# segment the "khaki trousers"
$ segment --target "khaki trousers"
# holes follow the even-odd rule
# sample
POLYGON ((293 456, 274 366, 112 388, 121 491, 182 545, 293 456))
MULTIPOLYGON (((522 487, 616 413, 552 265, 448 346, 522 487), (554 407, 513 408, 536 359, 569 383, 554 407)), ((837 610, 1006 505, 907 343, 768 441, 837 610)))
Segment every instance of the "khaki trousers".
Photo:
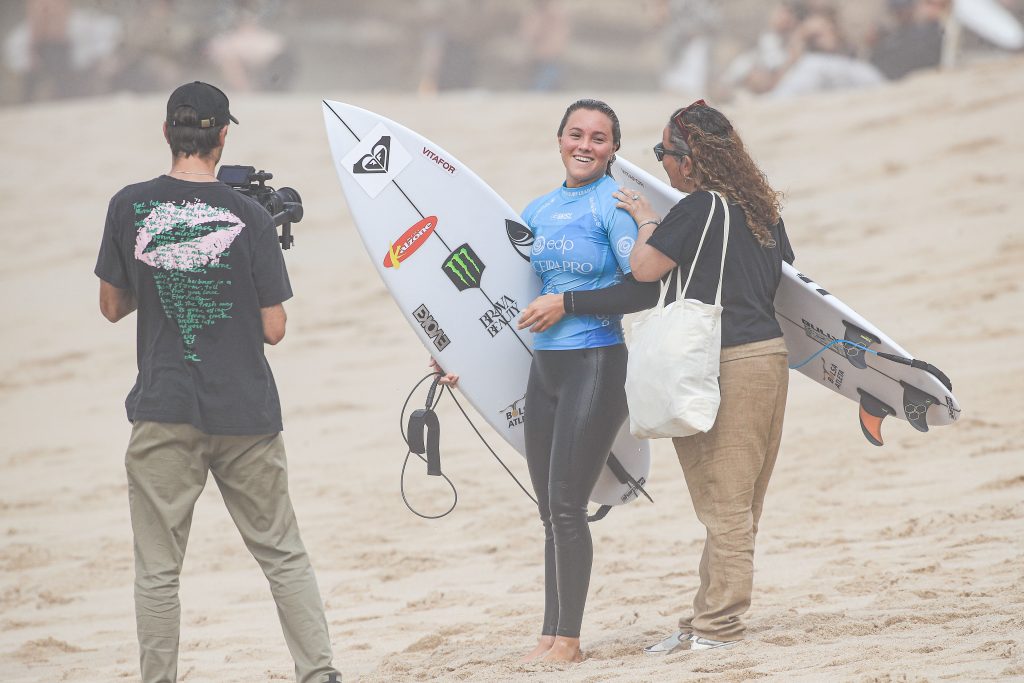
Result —
POLYGON ((267 577, 299 683, 315 683, 335 671, 331 664, 332 654, 323 605, 312 568, 302 542, 288 493, 285 452, 281 435, 245 436, 209 436, 188 424, 170 424, 140 421, 134 424, 126 458, 131 519, 134 536, 136 615, 143 683, 174 683, 176 679, 180 626, 179 579, 190 529, 194 505, 205 485, 208 471, 212 473, 228 510, 245 543, 267 577))
POLYGON ((673 440, 698 519, 706 528, 706 539, 699 567, 700 585, 693 602, 693 615, 679 620, 680 628, 714 640, 737 640, 742 638, 746 628, 741 618, 750 606, 753 581, 754 544, 766 491, 779 449, 788 387, 787 350, 782 338, 723 348, 720 369, 721 404, 715 424, 710 431, 673 440))

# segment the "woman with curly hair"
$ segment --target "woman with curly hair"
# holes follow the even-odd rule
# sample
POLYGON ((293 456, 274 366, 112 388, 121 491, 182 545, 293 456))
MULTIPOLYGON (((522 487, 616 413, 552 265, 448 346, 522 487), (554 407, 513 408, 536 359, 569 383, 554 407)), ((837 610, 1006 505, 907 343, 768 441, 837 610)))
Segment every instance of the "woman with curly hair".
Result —
MULTIPOLYGON (((772 189, 727 118, 701 100, 673 113, 654 152, 674 188, 687 193, 661 220, 643 195, 618 191, 619 206, 630 212, 641 228, 630 258, 632 274, 640 282, 655 281, 669 274, 676 279, 697 261, 686 297, 713 304, 718 283, 724 236, 724 211, 729 210, 730 226, 722 285, 722 314, 720 372, 721 402, 715 425, 707 432, 673 440, 697 516, 708 532, 699 568, 700 583, 691 615, 681 618, 678 631, 644 650, 650 654, 729 647, 743 638, 746 627, 742 619, 751 602, 755 537, 767 487, 779 449, 788 384, 787 351, 773 306, 783 262, 795 259, 780 214, 780 194, 772 189), (703 248, 697 249, 710 212, 712 217, 703 248), (711 191, 719 193, 726 202, 717 201, 711 191)), ((675 298, 675 280, 671 280, 665 304, 675 298)))

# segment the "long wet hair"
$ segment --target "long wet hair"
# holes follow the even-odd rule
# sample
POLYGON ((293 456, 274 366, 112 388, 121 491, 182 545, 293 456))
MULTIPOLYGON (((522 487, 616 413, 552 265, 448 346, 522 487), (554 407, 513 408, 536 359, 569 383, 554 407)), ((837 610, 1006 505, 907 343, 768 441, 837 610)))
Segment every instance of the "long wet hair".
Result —
MULTIPOLYGON (((577 110, 582 109, 597 111, 607 116, 612 124, 612 130, 613 144, 616 150, 620 147, 621 139, 621 130, 619 120, 613 109, 603 101, 595 99, 584 98, 576 101, 569 105, 562 118, 557 131, 557 136, 560 138, 571 114, 577 110)), ((609 159, 605 175, 612 176, 611 167, 616 158, 614 152, 609 159)))
POLYGON ((780 219, 782 194, 771 187, 767 178, 747 152, 742 141, 727 118, 719 111, 705 104, 698 104, 675 111, 669 121, 670 141, 675 150, 690 150, 690 157, 695 168, 700 189, 715 190, 721 193, 731 202, 739 205, 743 211, 749 228, 760 245, 767 248, 775 247, 775 241, 770 230, 780 219))

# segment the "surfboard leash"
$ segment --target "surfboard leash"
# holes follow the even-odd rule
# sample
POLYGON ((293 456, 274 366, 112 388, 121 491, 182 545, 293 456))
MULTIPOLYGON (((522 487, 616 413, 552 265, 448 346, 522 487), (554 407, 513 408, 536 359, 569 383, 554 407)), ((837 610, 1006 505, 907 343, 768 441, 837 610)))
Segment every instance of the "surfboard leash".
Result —
POLYGON ((449 386, 440 384, 441 373, 433 372, 420 379, 414 386, 405 400, 400 413, 400 431, 408 449, 402 468, 400 482, 400 489, 403 501, 410 511, 424 519, 439 519, 449 514, 456 506, 458 498, 457 490, 450 478, 441 471, 440 460, 440 423, 434 410, 446 391, 477 436, 491 454, 530 500, 537 504, 537 501, 492 448, 475 425, 449 386), (452 489, 454 498, 450 507, 443 513, 436 515, 425 515, 415 510, 408 500, 404 488, 405 471, 411 454, 416 454, 427 466, 427 475, 443 477, 452 489), (416 391, 430 378, 434 378, 427 395, 424 408, 415 410, 406 422, 405 416, 408 405, 416 391), (436 390, 440 386, 441 392, 436 390))
MULTIPOLYGON (((461 405, 450 387, 446 387, 450 396, 476 434, 509 475, 523 491, 532 502, 539 503, 497 455, 484 438, 461 405)), ((653 500, 640 483, 635 480, 625 469, 614 455, 610 454, 608 465, 619 480, 623 483, 629 483, 653 503, 653 500)), ((608 505, 601 505, 595 513, 587 516, 587 521, 591 523, 602 520, 614 506, 608 505)))
POLYGON ((457 489, 451 479, 441 471, 439 446, 440 442, 440 425, 434 410, 443 393, 435 394, 441 377, 441 373, 430 373, 417 382, 404 401, 400 414, 400 433, 408 448, 401 470, 400 481, 400 492, 404 503, 411 512, 424 519, 438 519, 447 515, 456 507, 458 499, 457 489), (426 515, 419 512, 408 501, 404 488, 405 473, 410 456, 415 453, 427 466, 428 475, 442 477, 449 485, 453 493, 453 502, 445 512, 437 515, 426 515), (424 408, 414 411, 408 420, 408 432, 406 428, 405 411, 413 395, 420 386, 432 376, 434 379, 428 392, 424 408), (425 431, 427 440, 425 445, 423 440, 425 431))
POLYGON ((836 344, 844 344, 852 346, 890 361, 909 366, 926 371, 940 381, 947 390, 952 391, 951 379, 935 366, 927 362, 871 349, 858 343, 843 339, 836 339, 830 342, 801 362, 788 366, 792 370, 799 369, 817 357, 836 344))

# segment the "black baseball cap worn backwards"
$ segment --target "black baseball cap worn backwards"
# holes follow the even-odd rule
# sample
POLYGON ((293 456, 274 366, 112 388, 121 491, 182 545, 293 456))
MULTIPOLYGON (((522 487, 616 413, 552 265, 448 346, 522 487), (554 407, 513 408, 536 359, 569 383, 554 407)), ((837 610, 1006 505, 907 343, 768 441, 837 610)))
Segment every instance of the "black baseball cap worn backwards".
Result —
POLYGON ((189 106, 196 111, 199 120, 190 127, 207 128, 224 125, 229 121, 239 123, 229 110, 229 101, 226 95, 219 89, 209 84, 197 81, 179 86, 172 94, 167 103, 167 124, 173 126, 186 126, 190 125, 174 121, 173 116, 177 108, 181 106, 189 106))

